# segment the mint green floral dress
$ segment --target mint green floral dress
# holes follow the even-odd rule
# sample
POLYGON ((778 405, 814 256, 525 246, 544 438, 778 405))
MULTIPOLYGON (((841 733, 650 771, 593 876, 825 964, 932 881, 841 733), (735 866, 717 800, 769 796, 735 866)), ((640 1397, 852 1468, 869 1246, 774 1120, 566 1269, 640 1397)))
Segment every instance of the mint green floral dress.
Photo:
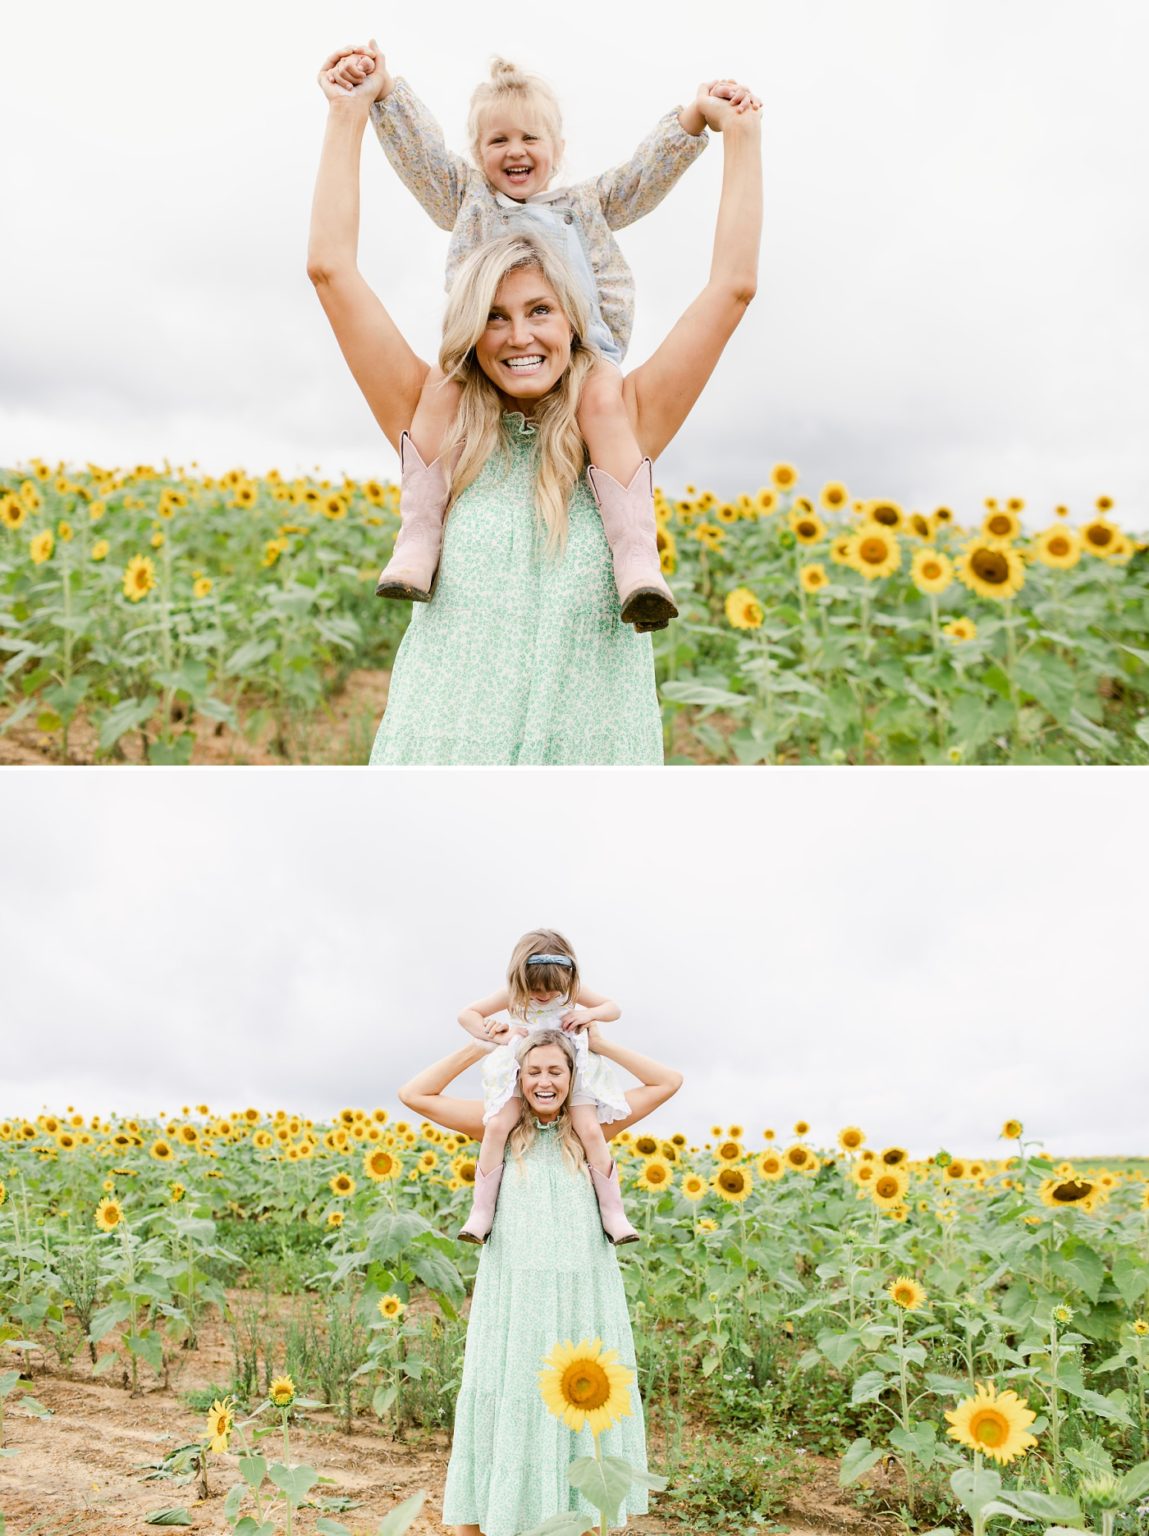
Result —
MULTIPOLYGON (((591 1431, 576 1434, 545 1408, 537 1382, 546 1357, 557 1343, 601 1339, 604 1347, 617 1350, 620 1363, 635 1370, 635 1356, 619 1261, 601 1226, 597 1202, 587 1173, 570 1171, 552 1127, 542 1127, 519 1167, 508 1148, 493 1228, 481 1255, 469 1316, 463 1374, 443 1502, 445 1525, 476 1523, 485 1536, 518 1536, 557 1513, 576 1510, 592 1515, 596 1512, 570 1486, 566 1472, 575 1456, 594 1454, 591 1431)), ((618 1456, 644 1472, 647 1464, 641 1400, 635 1384, 629 1390, 632 1413, 599 1437, 603 1454, 618 1456)), ((627 1516, 647 1513, 647 1490, 633 1487, 612 1529, 625 1526, 627 1516)))
POLYGON ((534 428, 517 412, 503 417, 507 456, 495 453, 448 513, 437 588, 431 602, 415 605, 394 664, 385 714, 371 753, 371 765, 661 765, 662 737, 650 637, 621 622, 610 551, 592 495, 584 478, 571 496, 567 549, 556 557, 547 555, 534 507, 534 428))

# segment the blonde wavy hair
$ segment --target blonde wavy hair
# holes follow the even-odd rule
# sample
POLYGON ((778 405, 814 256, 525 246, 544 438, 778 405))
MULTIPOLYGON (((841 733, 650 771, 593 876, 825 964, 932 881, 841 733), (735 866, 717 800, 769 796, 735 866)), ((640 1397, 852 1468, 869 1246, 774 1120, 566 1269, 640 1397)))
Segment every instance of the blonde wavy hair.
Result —
MULTIPOLYGON (((587 1165, 585 1152, 574 1128, 570 1113, 570 1097, 573 1092, 577 1064, 574 1043, 562 1030, 543 1030, 533 1034, 518 1047, 516 1054, 521 1074, 530 1053, 541 1046, 554 1045, 562 1049, 568 1060, 570 1071, 570 1084, 567 1096, 559 1110, 556 1129, 564 1160, 572 1172, 577 1172, 587 1165)), ((539 1134, 533 1113, 524 1095, 519 1120, 511 1131, 508 1144, 520 1169, 523 1158, 539 1134)))
POLYGON ((477 361, 476 346, 485 331, 500 286, 510 271, 537 269, 556 294, 561 309, 572 329, 570 362, 556 386, 538 402, 533 416, 536 514, 546 530, 546 548, 549 555, 564 549, 568 530, 567 503, 586 465, 586 449, 575 418, 583 381, 600 356, 597 349, 583 340, 591 321, 588 305, 568 264, 546 239, 530 231, 504 236, 477 249, 463 262, 448 296, 439 361, 443 374, 459 383, 461 394, 457 412, 439 450, 449 472, 452 503, 496 452, 508 466, 513 439, 503 417, 503 400, 477 361))
POLYGON ((555 930, 533 930, 522 936, 515 946, 507 968, 508 1013, 519 1021, 525 1019, 531 992, 555 992, 573 1004, 577 999, 581 984, 574 950, 564 936, 555 930), (550 963, 529 965, 530 957, 541 954, 554 954, 564 956, 572 963, 568 966, 550 963))
POLYGON ((557 162, 562 145, 562 119, 558 100, 550 86, 540 78, 526 73, 504 58, 494 57, 490 67, 490 79, 480 84, 472 94, 467 123, 467 136, 476 165, 481 168, 481 140, 483 115, 490 107, 512 103, 523 106, 529 114, 533 115, 549 140, 557 162))

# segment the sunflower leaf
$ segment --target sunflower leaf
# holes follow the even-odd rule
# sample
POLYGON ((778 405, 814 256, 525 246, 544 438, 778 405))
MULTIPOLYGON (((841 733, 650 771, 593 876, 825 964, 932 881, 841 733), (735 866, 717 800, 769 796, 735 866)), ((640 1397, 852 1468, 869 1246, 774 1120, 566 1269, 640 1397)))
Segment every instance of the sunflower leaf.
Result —
POLYGON ((192 1525, 192 1517, 187 1509, 178 1507, 173 1507, 150 1512, 144 1516, 144 1524, 158 1526, 175 1526, 186 1527, 192 1525))
POLYGON ((621 1458, 609 1456, 604 1456, 603 1461, 604 1465, 615 1467, 629 1478, 630 1484, 639 1484, 657 1491, 665 1490, 668 1481, 665 1477, 645 1471, 638 1470, 621 1458))
POLYGON ((405 1500, 386 1516, 378 1528, 377 1536, 403 1536, 421 1509, 427 1495, 422 1491, 405 1500))
POLYGON ((846 1487, 859 1479, 875 1466, 885 1453, 884 1447, 873 1448, 868 1438, 862 1437, 853 1442, 843 1458, 839 1472, 839 1486, 846 1487))
POLYGON ((1137 1465, 1124 1474, 1119 1483, 1120 1495, 1125 1504, 1140 1500, 1149 1490, 1149 1461, 1137 1465))
POLYGON ((576 1513, 565 1513, 553 1516, 524 1534, 524 1536, 593 1536, 598 1523, 594 1521, 588 1522, 588 1516, 576 1513))
POLYGON ((866 1372, 855 1380, 851 1394, 851 1405, 856 1406, 869 1401, 876 1401, 893 1379, 884 1372, 875 1370, 866 1372))
POLYGON ((990 1467, 975 1473, 971 1467, 962 1467, 955 1471, 950 1478, 950 1486, 966 1511, 976 1518, 981 1509, 1000 1493, 1002 1485, 1001 1474, 990 1467))
POLYGON ((1048 1494, 1037 1490, 1015 1490, 1009 1491, 1004 1501, 1023 1514, 1025 1518, 1056 1522, 1067 1525, 1077 1526, 1084 1523, 1084 1516, 1074 1500, 1065 1496, 1048 1494))
POLYGON ((605 1458, 601 1462, 592 1457, 581 1457, 572 1462, 568 1470, 570 1484, 579 1491, 587 1501, 604 1514, 608 1523, 612 1522, 630 1486, 631 1472, 629 1465, 618 1458, 605 1458))

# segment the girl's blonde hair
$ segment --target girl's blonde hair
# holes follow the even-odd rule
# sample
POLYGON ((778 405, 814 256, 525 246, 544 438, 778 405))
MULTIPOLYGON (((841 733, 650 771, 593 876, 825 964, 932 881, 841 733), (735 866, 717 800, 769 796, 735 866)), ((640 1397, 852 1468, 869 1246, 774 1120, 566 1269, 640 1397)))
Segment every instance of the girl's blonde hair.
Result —
MULTIPOLYGON (((579 1171, 586 1163, 585 1152, 574 1128, 570 1113, 570 1097, 573 1092, 576 1070, 575 1048, 571 1039, 561 1030, 543 1030, 520 1043, 516 1053, 521 1075, 525 1067, 526 1059, 533 1050, 541 1046, 552 1045, 560 1047, 566 1056, 570 1067, 570 1085, 567 1096, 559 1110, 556 1125, 556 1131, 565 1161, 573 1173, 579 1171)), ((534 1115, 524 1095, 519 1120, 511 1131, 508 1143, 518 1166, 539 1134, 534 1115)))
POLYGON ((545 238, 530 231, 493 240, 472 253, 461 266, 448 296, 439 362, 443 373, 461 386, 459 408, 439 450, 445 464, 449 466, 451 502, 458 497, 497 450, 508 464, 513 440, 503 418, 503 404, 497 389, 478 364, 475 347, 485 331, 501 283, 511 271, 536 268, 551 287, 572 330, 570 362, 556 386, 537 403, 534 415, 535 509, 547 533, 547 551, 552 554, 566 546, 569 498, 586 465, 586 449, 576 418, 582 383, 600 355, 583 340, 590 323, 588 304, 565 260, 545 238))
POLYGON ((535 116, 549 139, 557 159, 562 140, 561 112, 557 98, 548 84, 539 77, 527 74, 505 59, 496 56, 491 62, 490 79, 476 87, 471 99, 467 125, 467 134, 475 164, 481 167, 481 125, 484 112, 493 106, 512 103, 524 107, 535 116))
POLYGON ((568 941, 555 930, 540 929, 528 932, 517 943, 512 953, 507 972, 509 1015, 520 1020, 525 1019, 531 992, 555 992, 572 1003, 577 1000, 580 988, 577 960, 568 941), (571 961, 569 966, 554 963, 528 964, 530 956, 543 954, 562 955, 571 961))

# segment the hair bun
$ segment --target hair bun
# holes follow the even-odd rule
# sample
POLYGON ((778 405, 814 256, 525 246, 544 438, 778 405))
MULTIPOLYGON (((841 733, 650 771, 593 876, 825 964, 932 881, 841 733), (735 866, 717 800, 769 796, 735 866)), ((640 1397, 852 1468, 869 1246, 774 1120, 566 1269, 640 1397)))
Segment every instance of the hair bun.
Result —
POLYGON ((492 57, 490 72, 492 82, 498 86, 505 88, 524 88, 528 86, 528 78, 517 66, 506 59, 499 56, 492 57))

